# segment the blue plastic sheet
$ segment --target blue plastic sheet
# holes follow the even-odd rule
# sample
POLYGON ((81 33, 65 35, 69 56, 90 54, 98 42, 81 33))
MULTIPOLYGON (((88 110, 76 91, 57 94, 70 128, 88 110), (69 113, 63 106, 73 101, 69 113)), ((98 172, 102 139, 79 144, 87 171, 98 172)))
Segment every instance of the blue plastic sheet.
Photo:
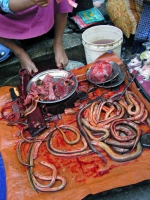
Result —
POLYGON ((4 165, 3 160, 1 154, 0 155, 0 200, 6 200, 6 177, 4 165))

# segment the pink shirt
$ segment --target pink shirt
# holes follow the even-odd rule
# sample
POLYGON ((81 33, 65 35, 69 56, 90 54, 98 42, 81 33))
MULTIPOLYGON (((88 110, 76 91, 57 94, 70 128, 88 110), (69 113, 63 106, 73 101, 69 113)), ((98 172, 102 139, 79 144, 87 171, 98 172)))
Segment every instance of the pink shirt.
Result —
POLYGON ((0 14, 0 37, 11 39, 26 39, 36 37, 44 34, 48 32, 52 27, 54 23, 54 15, 57 13, 65 13, 72 12, 72 7, 67 0, 60 3, 56 3, 56 0, 51 0, 49 5, 46 7, 41 7, 35 6, 22 12, 11 14, 12 13, 0 14))

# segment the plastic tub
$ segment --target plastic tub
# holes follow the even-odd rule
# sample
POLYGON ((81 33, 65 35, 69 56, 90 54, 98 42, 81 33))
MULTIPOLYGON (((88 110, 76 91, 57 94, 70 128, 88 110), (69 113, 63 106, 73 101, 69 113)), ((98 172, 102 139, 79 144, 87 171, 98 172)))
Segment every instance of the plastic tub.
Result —
POLYGON ((88 64, 94 61, 100 56, 105 53, 110 51, 114 51, 114 52, 120 59, 121 51, 121 47, 123 40, 123 35, 122 31, 118 28, 114 26, 106 25, 97 25, 99 26, 94 26, 84 31, 82 35, 82 43, 84 47, 86 59, 87 64, 88 64), (97 40, 97 44, 96 42, 97 40))

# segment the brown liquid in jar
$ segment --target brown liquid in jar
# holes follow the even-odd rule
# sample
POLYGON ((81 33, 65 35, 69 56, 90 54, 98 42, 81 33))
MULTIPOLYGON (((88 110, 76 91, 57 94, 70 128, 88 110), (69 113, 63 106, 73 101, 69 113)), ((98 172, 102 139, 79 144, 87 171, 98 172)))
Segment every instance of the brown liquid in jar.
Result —
POLYGON ((91 43, 96 44, 106 44, 114 42, 114 40, 108 39, 100 39, 102 40, 97 40, 91 43))

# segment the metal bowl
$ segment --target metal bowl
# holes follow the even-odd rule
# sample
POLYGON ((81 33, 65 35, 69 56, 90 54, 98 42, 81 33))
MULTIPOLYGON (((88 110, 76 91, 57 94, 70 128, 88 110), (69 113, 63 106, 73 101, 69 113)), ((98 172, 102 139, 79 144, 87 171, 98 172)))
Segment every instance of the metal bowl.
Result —
MULTIPOLYGON (((55 83, 60 82, 58 81, 62 78, 66 78, 70 73, 70 72, 64 70, 56 69, 51 69, 53 70, 48 70, 40 73, 33 77, 29 82, 27 86, 27 92, 31 91, 30 90, 30 86, 31 88, 32 83, 38 80, 43 80, 46 75, 48 74, 52 76, 53 76, 54 80, 55 83)), ((45 101, 39 100, 40 103, 45 103, 47 104, 60 102, 68 98, 73 94, 74 94, 77 88, 78 84, 78 83, 77 79, 75 75, 73 75, 70 79, 74 81, 74 85, 63 86, 65 87, 69 87, 68 90, 69 91, 68 94, 61 99, 53 100, 49 101, 45 101)))
POLYGON ((87 80, 92 83, 96 85, 100 84, 104 84, 111 81, 116 78, 119 74, 120 70, 120 68, 118 64, 112 61, 108 62, 112 65, 112 72, 110 76, 106 81, 102 82, 95 82, 90 79, 89 74, 90 76, 90 71, 92 66, 87 70, 86 75, 87 80))

